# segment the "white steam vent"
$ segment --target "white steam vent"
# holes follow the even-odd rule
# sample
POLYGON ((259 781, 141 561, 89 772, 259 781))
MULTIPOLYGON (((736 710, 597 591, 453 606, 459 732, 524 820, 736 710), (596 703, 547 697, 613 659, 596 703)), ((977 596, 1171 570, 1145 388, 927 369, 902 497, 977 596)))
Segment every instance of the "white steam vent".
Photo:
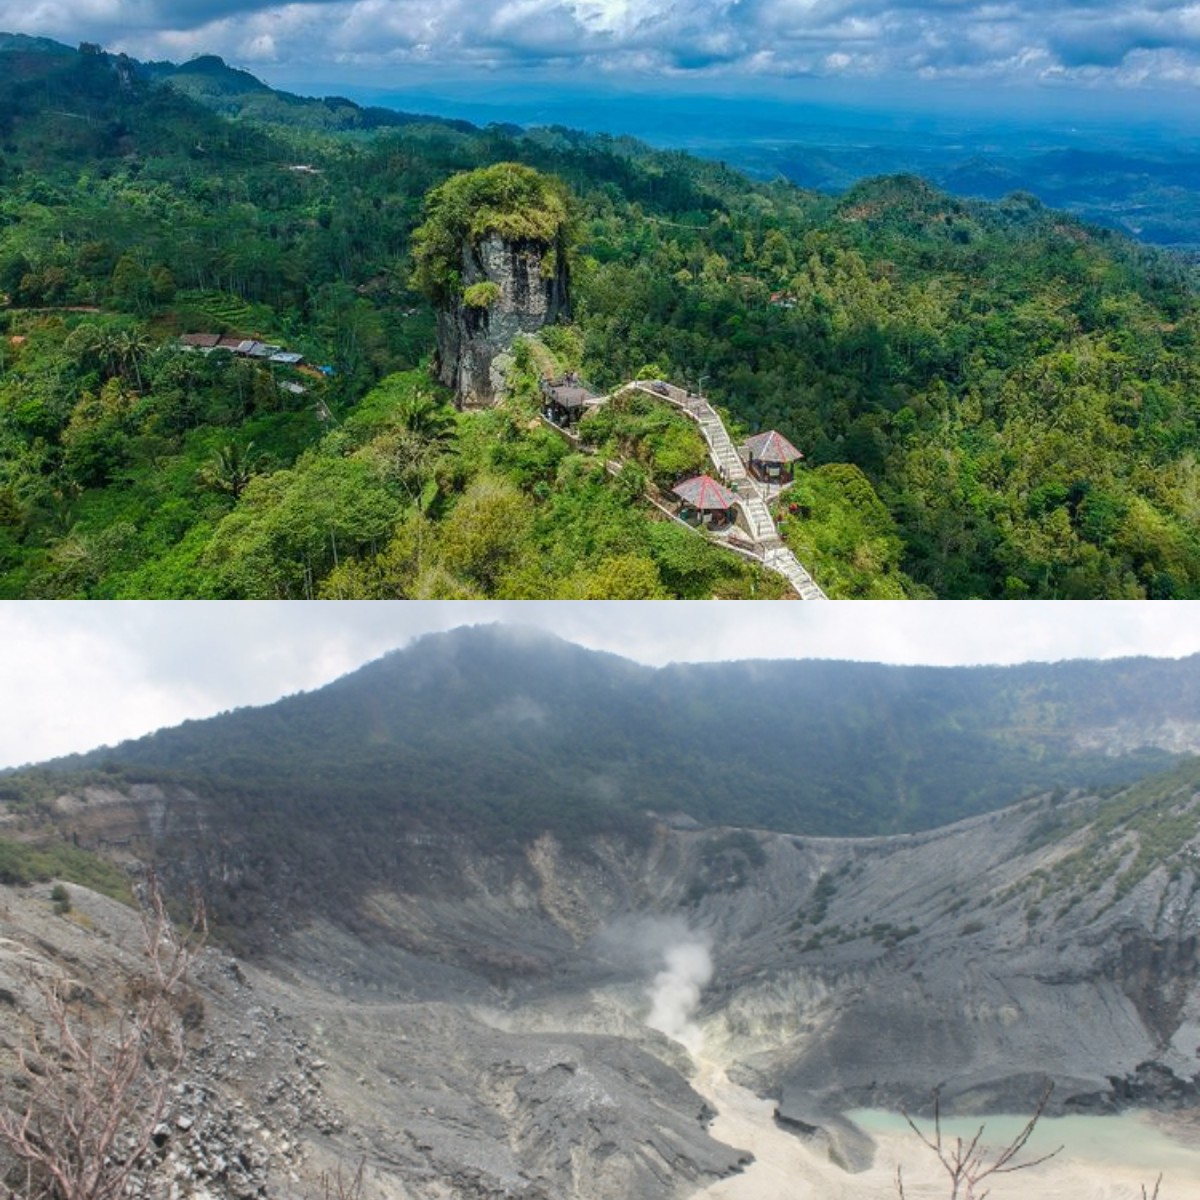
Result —
POLYGON ((682 1044, 694 1055, 699 1053, 703 1043, 702 1031, 693 1019, 700 1002, 702 988, 712 979, 713 969, 708 943, 689 933, 687 939, 667 946, 664 950, 665 966, 655 977, 649 993, 652 1007, 645 1023, 682 1044))

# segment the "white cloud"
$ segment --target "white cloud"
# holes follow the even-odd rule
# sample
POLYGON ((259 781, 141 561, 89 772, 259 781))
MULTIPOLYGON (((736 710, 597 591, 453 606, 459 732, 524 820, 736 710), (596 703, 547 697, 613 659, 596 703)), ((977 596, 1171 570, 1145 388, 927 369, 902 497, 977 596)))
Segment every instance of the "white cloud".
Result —
POLYGON ((1195 85, 1200 66, 1200 6, 1160 0, 1100 0, 1084 5, 1068 0, 665 0, 319 0, 280 4, 257 0, 42 0, 30 7, 14 0, 0 0, 0 28, 59 37, 66 41, 93 40, 146 58, 217 52, 238 61, 280 63, 294 77, 306 69, 351 80, 350 64, 369 68, 414 61, 465 72, 474 67, 612 72, 619 69, 719 78, 860 73, 884 81, 913 76, 992 79, 1006 81, 1070 80, 1085 86, 1195 85))
POLYGON ((111 743, 180 721, 322 685, 420 634, 471 623, 502 621, 539 627, 584 645, 652 664, 751 658, 816 657, 941 665, 1137 655, 1176 657, 1200 652, 1200 628, 1193 605, 1159 602, 852 604, 674 602, 356 603, 0 602, 0 646, 4 646, 0 691, 0 767, 111 743))

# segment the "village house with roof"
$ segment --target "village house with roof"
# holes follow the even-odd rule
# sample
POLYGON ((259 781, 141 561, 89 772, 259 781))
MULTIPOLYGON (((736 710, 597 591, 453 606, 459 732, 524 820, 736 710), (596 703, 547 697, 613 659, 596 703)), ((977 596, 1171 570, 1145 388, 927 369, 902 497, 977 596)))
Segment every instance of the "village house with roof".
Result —
POLYGON ((304 362, 304 356, 298 353, 287 351, 281 346, 266 343, 253 339, 207 333, 187 333, 179 336, 178 343, 186 349, 208 354, 214 350, 227 350, 236 356, 267 361, 288 366, 298 366, 304 362))

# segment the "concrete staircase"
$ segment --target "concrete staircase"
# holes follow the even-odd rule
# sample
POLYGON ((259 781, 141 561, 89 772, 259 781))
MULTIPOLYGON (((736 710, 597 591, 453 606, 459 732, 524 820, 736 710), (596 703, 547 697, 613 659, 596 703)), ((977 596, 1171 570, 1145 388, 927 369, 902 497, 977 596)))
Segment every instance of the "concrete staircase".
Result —
POLYGON ((709 448, 710 456, 720 476, 736 492, 747 530, 764 567, 784 576, 803 600, 828 598, 780 537, 765 500, 737 451, 719 415, 703 397, 693 395, 674 385, 658 381, 634 381, 618 391, 633 389, 671 403, 697 422, 709 448))

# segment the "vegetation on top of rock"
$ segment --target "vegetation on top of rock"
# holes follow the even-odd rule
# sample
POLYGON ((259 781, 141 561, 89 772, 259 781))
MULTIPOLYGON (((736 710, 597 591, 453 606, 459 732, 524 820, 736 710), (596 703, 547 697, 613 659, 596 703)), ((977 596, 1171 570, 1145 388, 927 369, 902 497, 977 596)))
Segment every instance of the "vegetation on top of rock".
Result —
POLYGON ((455 176, 433 189, 425 199, 424 221, 413 233, 413 283, 439 305, 459 293, 463 247, 468 243, 477 244, 492 233, 510 242, 532 242, 561 249, 569 221, 569 200, 562 182, 521 163, 504 162, 455 176))

